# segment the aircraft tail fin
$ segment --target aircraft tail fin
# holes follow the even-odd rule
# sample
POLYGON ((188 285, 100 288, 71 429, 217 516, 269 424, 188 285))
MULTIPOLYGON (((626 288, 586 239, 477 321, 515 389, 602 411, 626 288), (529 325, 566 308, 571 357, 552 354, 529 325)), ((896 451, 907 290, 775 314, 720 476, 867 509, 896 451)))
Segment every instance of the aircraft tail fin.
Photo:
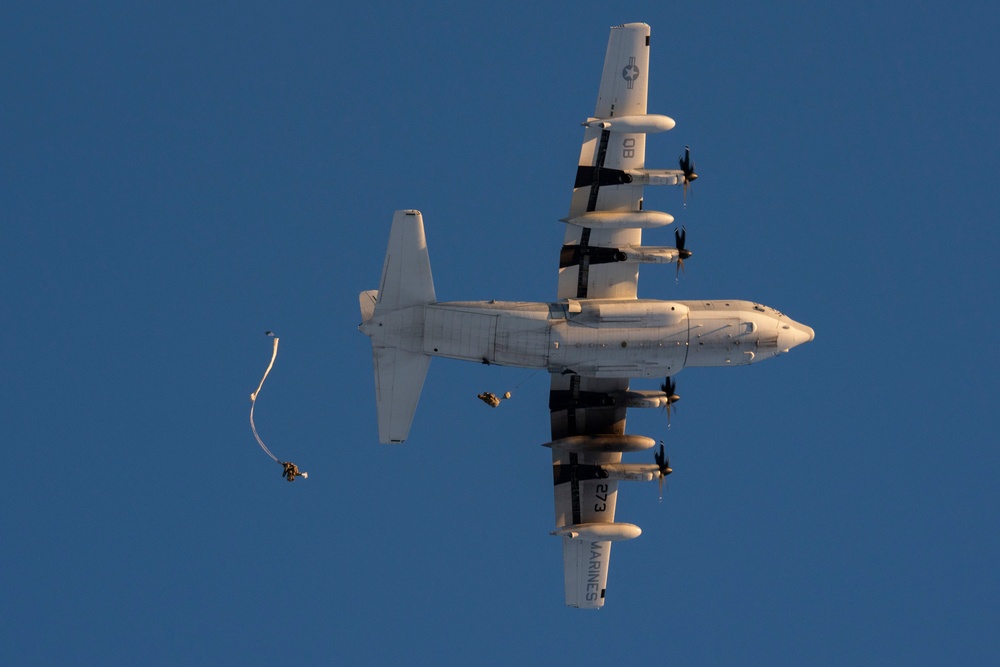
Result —
POLYGON ((375 304, 377 303, 378 295, 378 290, 368 290, 360 293, 359 296, 360 307, 362 316, 362 323, 366 322, 371 319, 374 313, 375 304))
POLYGON ((424 306, 436 301, 421 212, 412 210, 396 211, 394 216, 379 290, 362 292, 359 296, 362 318, 361 330, 372 339, 380 443, 385 444, 403 443, 408 434, 430 362, 430 356, 423 353, 423 334, 424 306))

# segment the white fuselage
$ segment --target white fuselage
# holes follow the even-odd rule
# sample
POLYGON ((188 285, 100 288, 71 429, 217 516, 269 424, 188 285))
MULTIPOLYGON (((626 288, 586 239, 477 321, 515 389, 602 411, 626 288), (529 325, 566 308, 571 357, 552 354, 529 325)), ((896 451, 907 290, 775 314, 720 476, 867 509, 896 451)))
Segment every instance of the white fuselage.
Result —
POLYGON ((375 345, 390 345, 429 355, 517 367, 542 368, 554 373, 570 372, 593 377, 651 377, 675 374, 686 366, 721 366, 744 365, 770 358, 813 339, 813 330, 768 307, 748 301, 663 301, 651 300, 583 299, 552 303, 496 302, 445 302, 413 307, 365 323, 375 345))

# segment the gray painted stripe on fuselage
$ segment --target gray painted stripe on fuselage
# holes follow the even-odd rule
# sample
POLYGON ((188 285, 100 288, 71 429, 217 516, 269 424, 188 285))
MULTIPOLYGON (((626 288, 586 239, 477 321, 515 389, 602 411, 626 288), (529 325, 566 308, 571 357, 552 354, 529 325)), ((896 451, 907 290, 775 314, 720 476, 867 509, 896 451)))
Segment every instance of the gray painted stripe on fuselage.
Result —
MULTIPOLYGON (((580 493, 579 479, 576 472, 579 466, 579 459, 577 453, 569 453, 569 466, 563 464, 554 466, 554 483, 557 484, 565 482, 569 482, 571 486, 571 507, 573 523, 577 524, 581 522, 580 493)), ((567 395, 572 401, 574 396, 579 398, 581 379, 579 375, 572 375, 570 379, 570 387, 569 391, 550 392, 550 394, 557 393, 558 397, 554 400, 550 395, 550 403, 555 400, 560 402, 562 395, 567 395)), ((573 436, 578 434, 577 418, 576 409, 570 408, 566 410, 567 427, 565 436, 573 436)))
POLYGON ((594 174, 592 178, 591 189, 587 207, 587 212, 592 212, 596 210, 596 206, 599 190, 601 183, 601 174, 605 160, 610 136, 610 130, 602 130, 598 149, 595 164, 593 168, 594 174))
POLYGON ((589 264, 601 264, 625 261, 626 256, 620 249, 596 246, 564 245, 560 253, 560 269, 581 264, 585 255, 589 264))
MULTIPOLYGON (((601 174, 606 157, 610 134, 610 130, 602 130, 593 172, 591 188, 586 211, 591 212, 595 211, 601 182, 601 174)), ((589 254, 583 253, 579 264, 577 298, 587 298, 588 294, 589 272, 590 261, 589 254)), ((590 228, 584 228, 581 234, 580 247, 585 248, 589 246, 590 228)))
POLYGON ((616 407, 617 402, 614 396, 605 392, 599 392, 562 390, 560 391, 550 391, 549 406, 550 411, 585 409, 612 408, 616 407))
POLYGON ((633 180, 632 176, 622 170, 591 166, 579 165, 575 183, 574 189, 586 187, 591 188, 595 185, 602 186, 630 184, 633 180))
POLYGON ((581 235, 580 247, 581 251, 578 273, 577 298, 584 299, 588 297, 588 291, 590 260, 589 250, 590 228, 583 228, 581 235))
POLYGON ((561 464, 557 464, 553 466, 554 484, 572 483, 574 480, 581 481, 604 479, 608 478, 608 474, 600 465, 582 464, 573 465, 561 464))
POLYGON ((574 525, 581 523, 580 487, 578 473, 579 466, 578 461, 578 455, 574 453, 570 453, 570 460, 569 470, 571 489, 571 495, 572 517, 574 525))

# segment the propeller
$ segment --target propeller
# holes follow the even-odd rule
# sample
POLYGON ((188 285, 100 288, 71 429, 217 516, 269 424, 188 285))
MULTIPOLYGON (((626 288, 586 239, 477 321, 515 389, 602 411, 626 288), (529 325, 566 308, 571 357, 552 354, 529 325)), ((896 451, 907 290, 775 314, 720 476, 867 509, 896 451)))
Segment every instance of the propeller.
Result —
POLYGON ((674 230, 675 238, 675 246, 678 251, 677 266, 675 270, 675 279, 684 269, 684 260, 688 258, 692 255, 692 252, 686 249, 685 245, 686 237, 686 227, 681 226, 683 228, 674 230))
POLYGON ((683 176, 684 200, 686 206, 686 197, 688 189, 692 182, 698 178, 695 172, 695 166, 691 159, 690 150, 689 146, 686 146, 684 155, 679 158, 679 166, 683 176))
POLYGON ((671 412, 671 405, 681 399, 676 393, 676 384, 669 376, 665 378, 665 382, 661 384, 660 389, 664 392, 666 400, 665 408, 667 413, 668 421, 668 428, 669 428, 671 412))
POLYGON ((673 472, 670 466, 670 458, 666 456, 663 442, 661 439, 658 453, 654 453, 654 459, 658 469, 659 494, 661 502, 663 495, 663 485, 665 477, 673 472))

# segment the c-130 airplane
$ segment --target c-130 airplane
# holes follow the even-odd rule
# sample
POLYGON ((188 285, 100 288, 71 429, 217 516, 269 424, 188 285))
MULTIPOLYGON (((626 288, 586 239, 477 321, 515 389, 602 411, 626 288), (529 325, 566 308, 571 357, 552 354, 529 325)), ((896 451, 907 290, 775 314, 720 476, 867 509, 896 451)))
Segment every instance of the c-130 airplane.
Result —
POLYGON ((585 132, 560 258, 557 301, 546 303, 506 302, 437 302, 420 211, 401 210, 394 214, 379 290, 361 292, 362 331, 373 345, 379 439, 385 445, 405 442, 432 356, 549 371, 551 378, 549 406, 555 503, 555 535, 562 537, 566 605, 585 609, 604 606, 611 542, 636 538, 642 531, 633 524, 615 521, 618 481, 661 481, 671 471, 662 444, 653 464, 622 463, 622 454, 654 448, 653 438, 624 433, 627 408, 668 408, 677 398, 671 377, 687 367, 748 365, 777 356, 814 339, 814 331, 772 308, 748 300, 666 301, 637 298, 638 265, 680 263, 689 256, 683 233, 675 232, 676 247, 642 246, 642 230, 672 224, 671 214, 643 209, 644 185, 688 186, 697 176, 687 149, 676 170, 645 168, 645 134, 673 129, 675 122, 667 116, 647 114, 650 27, 642 22, 612 27, 594 116, 584 121, 585 132), (629 389, 630 378, 668 377, 659 391, 629 389))

